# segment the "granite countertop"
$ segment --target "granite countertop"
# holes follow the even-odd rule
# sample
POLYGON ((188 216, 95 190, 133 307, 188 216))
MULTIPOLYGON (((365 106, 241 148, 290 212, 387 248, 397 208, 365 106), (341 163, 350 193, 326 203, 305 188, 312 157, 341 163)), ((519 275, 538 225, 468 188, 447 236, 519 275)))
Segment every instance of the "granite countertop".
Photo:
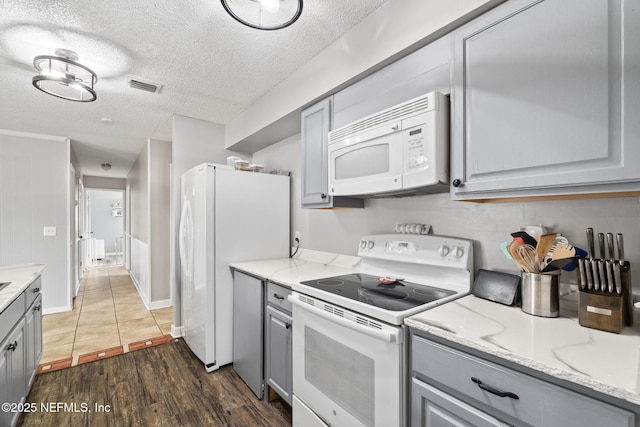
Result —
POLYGON ((11 265, 0 265, 0 283, 9 282, 12 283, 0 291, 0 312, 7 308, 41 273, 46 268, 46 264, 13 264, 11 265))
POLYGON ((578 322, 578 292, 574 289, 563 294, 560 301, 560 316, 556 318, 537 317, 522 312, 520 308, 505 306, 470 295, 405 319, 405 324, 417 329, 535 370, 636 404, 640 404, 640 325, 625 327, 621 334, 605 332, 580 326, 578 322))
POLYGON ((243 272, 260 277, 287 287, 295 289, 298 284, 303 281, 357 272, 360 268, 360 258, 356 256, 343 255, 304 249, 299 249, 298 253, 292 258, 283 258, 232 263, 229 267, 243 272))

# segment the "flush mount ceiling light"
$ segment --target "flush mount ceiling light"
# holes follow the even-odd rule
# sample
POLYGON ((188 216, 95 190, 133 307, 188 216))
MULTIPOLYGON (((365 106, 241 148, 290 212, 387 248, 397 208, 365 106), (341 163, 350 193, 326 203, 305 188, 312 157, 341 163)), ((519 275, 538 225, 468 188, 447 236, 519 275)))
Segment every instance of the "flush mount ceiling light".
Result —
POLYGON ((300 17, 303 6, 303 0, 221 0, 223 7, 234 19, 243 24, 252 28, 263 30, 275 30, 284 28, 294 23, 300 17))
POLYGON ((110 162, 104 162, 102 163, 101 164, 101 168, 106 171, 111 169, 112 166, 110 162))
POLYGON ((55 49, 56 56, 42 55, 34 57, 33 64, 40 74, 33 77, 32 82, 33 86, 42 91, 51 95, 68 100, 82 102, 90 102, 96 100, 97 96, 94 90, 94 85, 98 80, 96 75, 93 71, 77 62, 78 56, 75 52, 65 49, 55 49))

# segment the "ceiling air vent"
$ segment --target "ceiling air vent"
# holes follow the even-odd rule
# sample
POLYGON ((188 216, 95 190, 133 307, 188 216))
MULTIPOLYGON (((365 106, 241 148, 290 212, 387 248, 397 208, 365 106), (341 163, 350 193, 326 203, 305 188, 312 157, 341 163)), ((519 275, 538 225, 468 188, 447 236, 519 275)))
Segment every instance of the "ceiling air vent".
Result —
POLYGON ((153 93, 160 93, 163 87, 162 85, 157 84, 149 82, 145 82, 140 80, 131 79, 129 82, 129 86, 132 88, 141 90, 153 93))

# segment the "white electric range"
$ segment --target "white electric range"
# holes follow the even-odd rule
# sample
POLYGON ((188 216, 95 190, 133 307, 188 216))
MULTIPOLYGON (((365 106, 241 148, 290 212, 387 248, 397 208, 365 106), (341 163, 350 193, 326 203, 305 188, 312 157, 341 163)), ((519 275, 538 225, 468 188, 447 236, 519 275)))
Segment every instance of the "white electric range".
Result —
POLYGON ((406 358, 404 318, 463 296, 470 292, 473 277, 473 247, 471 241, 441 236, 427 235, 388 234, 362 237, 357 254, 362 258, 361 272, 307 281, 292 285, 293 291, 289 299, 293 306, 293 427, 313 426, 386 427, 403 426, 405 421, 404 398, 404 363, 406 358))

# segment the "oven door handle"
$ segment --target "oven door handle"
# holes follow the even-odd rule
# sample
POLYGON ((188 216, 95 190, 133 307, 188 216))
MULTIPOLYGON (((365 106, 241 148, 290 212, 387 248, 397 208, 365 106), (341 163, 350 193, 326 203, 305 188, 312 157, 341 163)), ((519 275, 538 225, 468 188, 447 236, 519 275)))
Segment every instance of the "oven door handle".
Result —
MULTIPOLYGON (((375 329, 369 326, 366 326, 356 322, 320 309, 316 307, 300 301, 293 295, 288 295, 288 301, 294 305, 302 309, 310 312, 322 318, 360 333, 363 333, 371 337, 390 343, 402 344, 402 329, 388 326, 382 325, 382 329, 375 329)), ((295 329, 296 320, 294 319, 293 323, 295 329)), ((364 316, 362 319, 366 319, 364 316)))

